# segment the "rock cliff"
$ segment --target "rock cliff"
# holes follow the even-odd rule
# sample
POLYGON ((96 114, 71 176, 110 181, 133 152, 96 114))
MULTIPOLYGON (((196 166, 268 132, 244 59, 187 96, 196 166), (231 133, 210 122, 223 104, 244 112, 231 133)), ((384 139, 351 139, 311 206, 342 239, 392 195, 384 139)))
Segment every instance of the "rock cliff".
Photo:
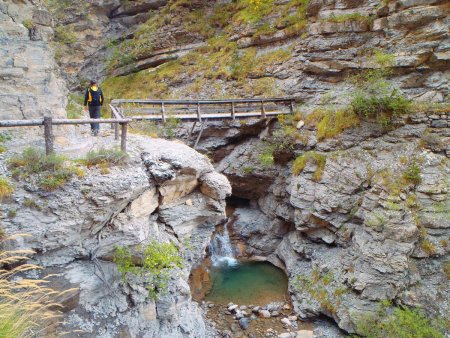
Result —
POLYGON ((216 224, 224 218, 225 197, 231 193, 231 189, 225 177, 215 171, 207 158, 184 145, 161 140, 132 137, 130 152, 135 154, 125 166, 112 168, 109 174, 103 175, 96 169, 89 170, 84 178, 74 180, 56 192, 48 193, 26 182, 17 182, 12 199, 1 203, 3 228, 9 234, 26 233, 27 237, 20 237, 10 243, 12 248, 31 249, 38 253, 32 258, 45 269, 43 274, 55 273, 59 276, 51 278, 51 285, 61 289, 72 287, 79 290, 67 296, 63 301, 65 316, 61 330, 76 332, 76 336, 93 337, 139 336, 146 337, 201 337, 208 336, 202 314, 197 304, 191 301, 187 280, 191 266, 201 258, 216 224), (124 282, 111 258, 116 244, 130 248, 148 243, 154 240, 161 242, 169 241, 176 244, 183 256, 183 267, 171 272, 168 293, 160 297, 156 302, 149 299, 144 276, 131 278, 124 282))
POLYGON ((73 33, 74 41, 66 41, 57 47, 62 51, 59 61, 75 86, 90 76, 109 79, 104 83, 112 95, 126 97, 202 97, 291 95, 312 104, 323 104, 322 94, 327 93, 327 102, 337 103, 343 101, 343 95, 351 91, 352 85, 348 78, 362 70, 378 68, 373 56, 388 62, 382 55, 394 55, 392 80, 408 97, 427 102, 444 102, 448 93, 448 6, 441 0, 419 1, 272 1, 262 1, 260 6, 253 6, 247 1, 197 1, 188 3, 180 1, 116 1, 76 4, 50 7, 56 18, 56 24, 73 33), (140 85, 129 85, 133 80, 139 81, 140 85), (136 72, 140 75, 121 76, 136 72), (145 90, 141 84, 149 84, 145 90))
POLYGON ((66 83, 60 78, 58 69, 53 57, 53 52, 48 43, 53 34, 53 17, 41 6, 36 6, 26 3, 17 1, 1 1, 0 6, 0 45, 1 49, 0 58, 1 67, 0 74, 0 119, 29 119, 44 116, 66 117, 65 108, 67 101, 67 92, 66 83))
MULTIPOLYGON (((303 318, 324 314, 334 319, 343 330, 353 332, 362 313, 374 312, 380 301, 390 300, 394 303, 424 308, 433 316, 448 317, 449 310, 447 301, 449 294, 447 268, 449 251, 448 240, 450 224, 447 216, 449 209, 449 160, 442 151, 434 152, 424 147, 423 134, 427 127, 426 118, 420 123, 408 123, 392 131, 379 133, 370 123, 366 123, 333 139, 320 141, 308 150, 299 150, 299 154, 320 154, 325 160, 320 178, 315 175, 320 164, 311 158, 297 176, 284 165, 274 164, 267 168, 259 161, 257 140, 251 139, 238 146, 220 162, 218 169, 231 176, 234 196, 256 200, 258 204, 252 210, 237 209, 233 226, 234 239, 242 249, 241 255, 249 257, 264 257, 277 265, 285 267, 290 279, 290 289, 296 309, 303 318), (248 186, 260 187, 248 193, 248 186), (259 183, 263 174, 264 186, 259 183), (416 174, 410 176, 413 167, 416 174)), ((437 142, 448 142, 448 128, 437 128, 437 142)))

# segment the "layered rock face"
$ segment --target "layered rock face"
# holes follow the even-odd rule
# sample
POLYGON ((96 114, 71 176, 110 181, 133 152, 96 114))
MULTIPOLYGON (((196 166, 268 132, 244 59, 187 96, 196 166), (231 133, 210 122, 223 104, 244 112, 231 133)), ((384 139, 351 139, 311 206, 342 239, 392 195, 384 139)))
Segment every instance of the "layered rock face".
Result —
POLYGON ((19 233, 28 234, 11 242, 11 247, 36 250, 35 261, 46 268, 43 273, 59 273, 58 277, 51 278, 52 285, 60 289, 76 288, 61 301, 65 307, 64 322, 61 330, 77 332, 77 336, 94 337, 204 337, 208 336, 201 310, 191 299, 187 281, 191 266, 201 259, 216 224, 224 218, 225 197, 231 193, 231 188, 226 178, 215 171, 207 158, 184 145, 161 140, 148 141, 144 138, 131 139, 130 153, 138 155, 131 158, 126 166, 111 168, 110 174, 102 175, 96 169, 90 170, 84 178, 70 182, 60 190, 52 193, 46 193, 29 183, 17 184, 12 201, 1 202, 2 214, 7 215, 8 211, 16 210, 14 217, 3 216, 2 222, 6 232, 11 235, 19 233), (168 293, 160 296, 156 302, 149 299, 144 276, 128 278, 125 283, 111 259, 116 245, 131 248, 149 243, 154 240, 161 242, 174 242, 183 256, 183 268, 171 271, 168 293))
POLYGON ((0 5, 0 62, 1 66, 0 75, 0 119, 29 119, 44 116, 64 117, 67 91, 65 82, 59 77, 57 67, 53 57, 53 53, 48 44, 49 38, 53 37, 53 17, 42 7, 22 2, 10 1, 3 1, 0 5))
MULTIPOLYGON (((239 19, 238 11, 243 9, 228 2, 195 1, 188 4, 162 1, 144 1, 132 2, 116 0, 87 5, 88 17, 81 15, 81 7, 59 8, 54 9, 59 24, 73 31, 78 40, 69 47, 60 46, 62 52, 60 62, 74 85, 89 76, 101 77, 123 75, 157 67, 170 61, 179 60, 176 76, 169 74, 167 79, 170 89, 159 91, 136 89, 134 96, 145 97, 149 95, 178 97, 239 96, 255 95, 266 96, 278 94, 293 95, 308 103, 322 104, 322 94, 327 93, 327 103, 342 102, 353 86, 346 80, 351 75, 365 70, 379 67, 372 56, 378 51, 395 56, 392 76, 396 85, 410 97, 427 102, 444 102, 448 92, 449 47, 448 42, 448 6, 441 0, 419 1, 397 1, 385 3, 369 1, 315 1, 300 2, 276 1, 270 5, 273 9, 256 23, 239 19), (253 52, 261 69, 253 69, 247 74, 248 86, 242 85, 234 75, 228 75, 235 67, 249 68, 240 61, 253 52), (186 53, 190 51, 218 61, 206 71, 186 53), (235 59, 226 57, 226 50, 237 45, 235 59), (113 46, 107 47, 107 40, 122 46, 119 54, 115 55, 113 46), (211 36, 221 36, 225 42, 209 42, 211 36), (223 55, 216 55, 204 47, 225 51, 223 55), (222 22, 220 18, 229 18, 229 22, 222 22), (220 83, 220 90, 214 89, 220 83)), ((124 85, 132 79, 122 79, 124 85)))
MULTIPOLYGON (((253 139, 239 146, 218 165, 226 172, 231 171, 241 179, 233 180, 233 195, 257 200, 257 209, 237 209, 233 226, 234 239, 240 243, 242 256, 262 256, 277 265, 284 264, 290 280, 290 288, 296 309, 303 318, 324 314, 334 319, 342 329, 353 332, 361 315, 375 310, 379 301, 390 300, 395 303, 421 307, 434 316, 448 317, 448 276, 445 267, 448 263, 450 223, 448 219, 449 197, 448 177, 450 169, 448 159, 442 149, 432 151, 424 145, 423 134, 427 127, 426 123, 409 123, 388 132, 377 129, 375 124, 363 122, 360 128, 345 132, 336 138, 317 142, 308 148, 317 151, 327 160, 319 180, 315 175, 319 165, 312 159, 298 175, 293 175, 289 167, 276 165, 266 169, 258 161, 258 152, 253 139), (253 190, 254 196, 248 196, 247 185, 260 186, 260 172, 265 173, 265 190, 253 190), (416 177, 410 178, 411 168, 416 168, 416 177), (252 167, 252 172, 244 168, 252 167)), ((435 128, 436 141, 442 145, 448 142, 448 128, 435 128)))

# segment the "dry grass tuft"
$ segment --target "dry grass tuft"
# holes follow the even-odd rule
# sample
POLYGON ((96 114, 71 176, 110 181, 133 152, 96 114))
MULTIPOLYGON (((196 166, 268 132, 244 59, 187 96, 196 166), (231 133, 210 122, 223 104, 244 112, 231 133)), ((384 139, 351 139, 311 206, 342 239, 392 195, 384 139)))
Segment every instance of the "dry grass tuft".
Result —
MULTIPOLYGON (((45 279, 34 279, 22 278, 24 273, 31 270, 38 270, 43 269, 37 265, 25 263, 34 252, 30 250, 12 250, 8 251, 0 251, 0 337, 17 338, 23 338, 41 336, 46 336, 55 332, 62 314, 58 310, 61 306, 56 300, 64 294, 74 290, 67 290, 63 292, 56 291, 48 286, 49 281, 45 279)), ((21 235, 16 235, 8 237, 0 242, 1 247, 5 242, 21 235)))
POLYGON ((5 198, 9 197, 14 191, 14 189, 9 180, 3 177, 0 177, 0 201, 5 198))

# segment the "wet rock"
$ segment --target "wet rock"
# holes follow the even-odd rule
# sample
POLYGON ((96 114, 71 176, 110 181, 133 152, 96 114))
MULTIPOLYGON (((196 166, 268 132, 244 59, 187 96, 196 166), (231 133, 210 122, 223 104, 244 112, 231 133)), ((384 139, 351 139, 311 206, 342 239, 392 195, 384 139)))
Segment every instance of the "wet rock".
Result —
POLYGON ((294 337, 290 334, 292 333, 287 332, 285 333, 280 333, 282 334, 278 335, 278 338, 289 338, 294 337))
POLYGON ((296 338, 313 338, 314 334, 314 332, 309 330, 300 330, 296 332, 296 338))
POLYGON ((258 306, 256 306, 252 308, 252 312, 254 313, 258 313, 261 308, 258 306))
POLYGON ((260 317, 266 318, 270 318, 271 316, 270 312, 267 310, 259 310, 258 313, 260 317))
POLYGON ((240 327, 244 330, 247 330, 249 326, 249 320, 246 318, 241 318, 240 320, 239 318, 239 323, 240 327))
POLYGON ((281 321, 283 325, 287 326, 291 326, 291 323, 289 319, 287 318, 282 318, 281 321))
POLYGON ((231 331, 235 333, 239 331, 239 325, 233 322, 230 326, 231 331))
POLYGON ((244 317, 245 317, 244 313, 238 310, 237 312, 236 310, 235 319, 240 319, 244 317))
POLYGON ((232 305, 228 307, 228 311, 232 312, 236 312, 236 310, 237 310, 239 306, 235 304, 232 305))

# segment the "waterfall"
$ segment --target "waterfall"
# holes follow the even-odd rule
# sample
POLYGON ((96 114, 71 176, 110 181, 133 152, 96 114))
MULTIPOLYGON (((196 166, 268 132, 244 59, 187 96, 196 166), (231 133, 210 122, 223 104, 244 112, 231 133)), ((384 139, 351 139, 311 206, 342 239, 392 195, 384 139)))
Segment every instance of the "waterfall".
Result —
POLYGON ((211 258, 213 266, 222 265, 227 265, 232 266, 237 264, 237 260, 234 258, 234 254, 229 235, 228 230, 225 224, 222 234, 216 233, 211 241, 210 246, 211 258))

